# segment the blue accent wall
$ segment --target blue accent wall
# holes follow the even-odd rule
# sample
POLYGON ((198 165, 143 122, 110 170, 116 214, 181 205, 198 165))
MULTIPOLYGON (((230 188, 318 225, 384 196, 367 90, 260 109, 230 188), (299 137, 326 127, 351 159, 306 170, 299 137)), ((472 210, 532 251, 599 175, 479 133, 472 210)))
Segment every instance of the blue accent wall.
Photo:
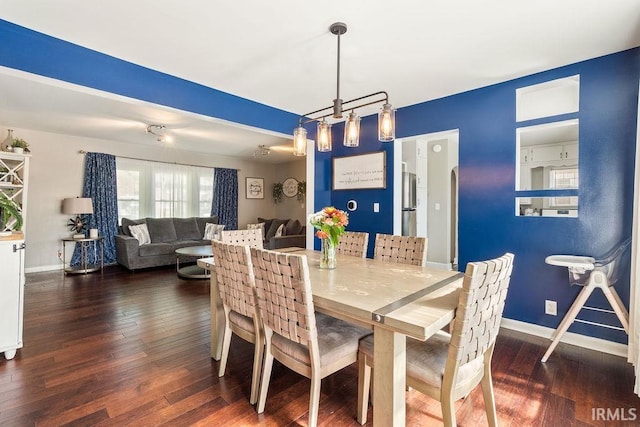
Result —
MULTIPOLYGON (((467 262, 492 258, 507 252, 515 253, 515 263, 504 315, 508 318, 553 328, 557 326, 581 288, 569 286, 567 269, 544 264, 545 257, 554 254, 601 256, 631 234, 633 207, 633 185, 640 70, 640 47, 630 50, 582 62, 444 98, 398 109, 396 137, 401 138, 459 128, 459 266, 463 271, 467 262), (580 189, 567 192, 579 196, 579 218, 515 217, 515 197, 536 194, 515 192, 516 128, 541 122, 541 120, 516 123, 515 89, 576 74, 580 74, 580 106, 579 113, 554 117, 553 121, 568 118, 579 118, 579 147, 580 189), (558 317, 544 314, 544 299, 557 300, 558 317)), ((342 128, 335 125, 333 157, 383 150, 387 151, 387 190, 332 191, 330 203, 344 209, 347 199, 356 198, 362 209, 350 215, 349 229, 370 232, 369 257, 376 232, 392 233, 393 201, 393 153, 390 144, 378 143, 375 131, 377 116, 363 118, 360 148, 349 149, 341 145, 342 128), (380 202, 380 214, 373 213, 371 203, 380 202)), ((626 342, 627 338, 624 332, 574 322, 569 331, 619 342, 626 342)), ((614 315, 583 311, 578 317, 620 326, 614 315)), ((627 307, 629 302, 628 265, 616 288, 627 307)), ((330 161, 329 156, 318 156, 315 167, 326 177, 330 161)), ((591 306, 610 308, 599 290, 588 300, 591 306)), ((319 191, 326 192, 326 186, 319 191)))
MULTIPOLYGON (((290 134, 297 125, 300 116, 271 107, 144 67, 52 37, 0 19, 0 65, 128 97, 146 101, 204 115, 273 131, 290 134)), ((198 67, 198 58, 194 58, 193 66, 198 67)))

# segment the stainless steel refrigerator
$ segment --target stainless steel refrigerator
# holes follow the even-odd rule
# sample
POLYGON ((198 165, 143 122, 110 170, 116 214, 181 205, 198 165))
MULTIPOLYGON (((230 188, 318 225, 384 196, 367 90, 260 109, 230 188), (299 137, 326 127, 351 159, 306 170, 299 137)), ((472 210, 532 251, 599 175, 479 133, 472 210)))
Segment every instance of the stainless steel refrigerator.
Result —
POLYGON ((403 172, 402 187, 402 235, 407 236, 416 236, 416 175, 413 173, 403 172))

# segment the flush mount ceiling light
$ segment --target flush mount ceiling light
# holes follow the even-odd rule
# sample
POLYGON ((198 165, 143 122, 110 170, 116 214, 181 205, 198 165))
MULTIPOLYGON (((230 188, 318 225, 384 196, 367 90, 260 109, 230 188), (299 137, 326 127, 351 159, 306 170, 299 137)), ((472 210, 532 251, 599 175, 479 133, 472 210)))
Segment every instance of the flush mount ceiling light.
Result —
POLYGON ((269 155, 271 150, 264 145, 260 144, 262 145, 258 145, 258 147, 255 151, 254 149, 253 156, 256 157, 265 156, 269 155))
POLYGON ((307 131, 302 125, 313 121, 317 122, 317 133, 318 151, 323 152, 331 151, 332 147, 331 136, 331 124, 326 121, 326 117, 343 118, 343 110, 350 111, 346 123, 343 144, 349 147, 355 147, 359 146, 360 124, 360 117, 355 113, 355 109, 379 103, 384 102, 378 116, 378 139, 382 142, 392 142, 395 138, 395 111, 389 103, 388 94, 384 91, 377 92, 345 101, 340 98, 340 36, 346 33, 347 27, 344 23, 338 22, 331 25, 329 29, 331 33, 337 36, 337 94, 332 105, 300 116, 299 125, 294 131, 293 148, 293 155, 302 156, 306 155, 307 141, 306 137, 307 131))
POLYGON ((146 127, 146 133, 156 136, 157 142, 163 143, 167 142, 171 142, 171 137, 166 134, 166 126, 157 124, 151 124, 146 127))

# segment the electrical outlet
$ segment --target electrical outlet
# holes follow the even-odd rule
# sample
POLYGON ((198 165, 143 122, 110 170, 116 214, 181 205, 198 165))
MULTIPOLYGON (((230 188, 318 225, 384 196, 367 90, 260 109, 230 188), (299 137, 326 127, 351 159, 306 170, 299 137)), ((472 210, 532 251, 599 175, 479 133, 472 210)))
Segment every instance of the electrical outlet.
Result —
POLYGON ((556 316, 557 314, 557 302, 552 300, 545 300, 545 314, 550 315, 556 316))

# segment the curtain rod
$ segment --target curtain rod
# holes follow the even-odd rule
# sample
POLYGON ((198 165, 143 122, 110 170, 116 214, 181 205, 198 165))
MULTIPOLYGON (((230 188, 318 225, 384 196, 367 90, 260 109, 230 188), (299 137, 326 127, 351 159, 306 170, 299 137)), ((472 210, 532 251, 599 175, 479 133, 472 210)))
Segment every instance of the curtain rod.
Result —
MULTIPOLYGON (((127 159, 143 161, 161 163, 170 164, 183 166, 202 167, 209 168, 213 168, 215 169, 216 167, 207 166, 199 165, 189 164, 174 162, 168 162, 155 160, 151 160, 139 158, 124 156, 115 156, 116 158, 120 158, 127 159)), ((84 154, 82 155, 89 153, 84 150, 79 150, 78 154, 84 154)), ((226 169, 231 169, 239 171, 241 171, 241 169, 233 168, 223 168, 226 169)))

